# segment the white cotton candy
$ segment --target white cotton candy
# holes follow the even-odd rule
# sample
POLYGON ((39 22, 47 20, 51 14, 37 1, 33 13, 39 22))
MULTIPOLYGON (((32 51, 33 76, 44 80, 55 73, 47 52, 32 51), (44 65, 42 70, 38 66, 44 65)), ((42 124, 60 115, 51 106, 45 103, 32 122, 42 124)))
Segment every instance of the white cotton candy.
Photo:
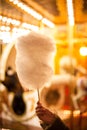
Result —
POLYGON ((48 37, 45 35, 39 33, 33 32, 32 32, 28 34, 28 35, 20 37, 17 41, 16 45, 15 43, 16 49, 16 70, 20 81, 23 87, 26 88, 30 89, 33 88, 38 89, 46 84, 50 81, 52 77, 54 72, 53 71, 53 66, 55 50, 55 44, 52 39, 48 37))

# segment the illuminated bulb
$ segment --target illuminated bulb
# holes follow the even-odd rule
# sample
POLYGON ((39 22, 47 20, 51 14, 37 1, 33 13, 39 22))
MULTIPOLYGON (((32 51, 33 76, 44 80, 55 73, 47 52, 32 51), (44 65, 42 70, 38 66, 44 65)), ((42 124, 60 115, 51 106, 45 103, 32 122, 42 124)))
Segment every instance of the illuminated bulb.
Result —
MULTIPOLYGON (((18 20, 6 17, 2 17, 0 14, 0 20, 3 20, 1 21, 8 23, 6 24, 10 24, 10 23, 14 25, 15 26, 19 26, 21 22, 18 20)), ((38 28, 40 27, 36 26, 26 23, 22 23, 22 27, 26 28, 27 29, 33 30, 34 31, 38 31, 40 29, 38 28)), ((5 27, 1 27, 1 30, 5 30, 5 29, 5 27)), ((11 29, 6 29, 7 30, 9 31, 11 29)))
POLYGON ((6 31, 10 31, 10 27, 6 27, 6 31))
POLYGON ((13 28, 13 30, 12 31, 16 33, 17 32, 17 28, 13 28))
POLYGON ((0 16, 0 20, 2 20, 2 16, 0 16))
POLYGON ((5 30, 5 26, 1 26, 1 30, 5 30))
POLYGON ((3 32, 2 37, 3 43, 11 43, 12 42, 12 38, 9 32, 3 32))
POLYGON ((36 31, 40 30, 39 29, 37 26, 31 25, 31 30, 36 31))
POLYGON ((63 112, 65 113, 64 114, 66 115, 71 113, 71 112, 67 110, 63 112))
POLYGON ((15 5, 19 3, 18 0, 14 0, 13 2, 15 5))
MULTIPOLYGON (((41 20, 43 18, 42 15, 37 12, 31 8, 29 7, 25 4, 18 0, 8 0, 11 2, 16 5, 23 10, 38 20, 41 20)), ((50 21, 44 18, 42 21, 43 23, 49 27, 54 28, 54 24, 50 21)))
POLYGON ((13 2, 15 0, 10 0, 8 1, 13 2))
POLYGON ((18 21, 14 19, 13 21, 12 19, 12 24, 15 25, 20 25, 20 21, 18 21))
POLYGON ((23 7, 23 3, 19 2, 17 6, 21 8, 23 7))
POLYGON ((54 28, 54 24, 50 21, 44 18, 42 21, 42 23, 43 23, 48 26, 52 28, 54 28))
POLYGON ((34 31, 38 31, 40 29, 38 28, 40 27, 36 26, 30 24, 24 23, 23 22, 22 27, 33 30, 34 31))
POLYGON ((7 21, 7 17, 2 17, 2 21, 5 22, 7 21))
POLYGON ((80 114, 80 110, 77 110, 72 113, 75 115, 79 115, 80 114))
POLYGON ((24 10, 26 10, 27 6, 25 5, 24 4, 21 8, 24 10))
POLYGON ((7 23, 11 23, 11 18, 8 18, 7 21, 7 23))
POLYGON ((87 56, 87 47, 81 47, 80 50, 80 55, 85 56, 87 56))
POLYGON ((39 20, 43 19, 42 18, 42 16, 38 13, 26 5, 20 2, 16 5, 28 13, 31 14, 31 15, 39 20))

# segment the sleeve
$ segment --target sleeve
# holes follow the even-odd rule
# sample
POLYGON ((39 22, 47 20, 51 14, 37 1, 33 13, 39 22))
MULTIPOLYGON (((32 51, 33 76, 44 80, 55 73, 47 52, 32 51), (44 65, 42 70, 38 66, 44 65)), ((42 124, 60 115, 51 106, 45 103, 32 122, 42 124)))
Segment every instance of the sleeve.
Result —
POLYGON ((58 116, 54 122, 52 122, 54 123, 49 125, 44 123, 42 124, 41 125, 44 130, 69 130, 69 129, 59 117, 58 116))

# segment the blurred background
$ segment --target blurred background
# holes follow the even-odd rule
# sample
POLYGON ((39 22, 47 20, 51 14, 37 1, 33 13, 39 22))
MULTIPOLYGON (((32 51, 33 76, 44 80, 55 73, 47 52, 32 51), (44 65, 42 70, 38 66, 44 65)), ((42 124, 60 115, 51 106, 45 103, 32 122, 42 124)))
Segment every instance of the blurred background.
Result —
POLYGON ((20 82, 17 75, 15 64, 16 52, 15 47, 16 39, 20 36, 24 35, 33 31, 40 32, 49 36, 53 38, 55 42, 56 46, 56 54, 54 58, 54 75, 50 85, 43 87, 40 91, 40 99, 43 105, 60 116, 60 117, 70 128, 70 130, 87 130, 87 71, 87 0, 0 0, 0 129, 18 130, 42 130, 39 124, 39 121, 35 113, 35 109, 38 99, 37 90, 24 91, 20 82))

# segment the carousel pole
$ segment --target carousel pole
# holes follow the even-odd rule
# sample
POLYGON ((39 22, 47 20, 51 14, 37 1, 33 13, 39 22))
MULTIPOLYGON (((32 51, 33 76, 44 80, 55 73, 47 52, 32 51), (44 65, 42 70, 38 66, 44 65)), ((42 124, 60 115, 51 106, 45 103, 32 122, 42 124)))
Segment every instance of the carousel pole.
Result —
MULTIPOLYGON (((74 16, 73 5, 73 1, 71 0, 67 0, 67 5, 68 19, 68 26, 67 24, 68 29, 68 33, 67 37, 68 41, 68 50, 70 51, 68 51, 70 59, 71 66, 70 73, 72 76, 73 72, 72 60, 73 52, 73 40, 74 34, 73 36, 74 32, 74 16)), ((73 130, 73 106, 71 96, 70 97, 70 105, 71 109, 70 122, 70 129, 73 130)), ((69 91, 70 95, 71 95, 73 91, 73 87, 71 81, 72 83, 72 78, 71 76, 69 87, 69 91)))
MULTIPOLYGON (((72 59, 73 53, 73 40, 72 35, 73 37, 72 33, 73 35, 73 27, 69 26, 68 25, 69 33, 68 31, 68 36, 69 40, 68 38, 69 42, 69 47, 68 45, 70 59, 71 65, 70 73, 72 76, 73 73, 72 59)), ((70 123, 71 130, 73 130, 73 107, 72 100, 71 96, 70 97, 70 104, 71 110, 70 123)), ((72 77, 70 79, 69 90, 70 96, 73 92, 73 88, 72 81, 72 77)))

